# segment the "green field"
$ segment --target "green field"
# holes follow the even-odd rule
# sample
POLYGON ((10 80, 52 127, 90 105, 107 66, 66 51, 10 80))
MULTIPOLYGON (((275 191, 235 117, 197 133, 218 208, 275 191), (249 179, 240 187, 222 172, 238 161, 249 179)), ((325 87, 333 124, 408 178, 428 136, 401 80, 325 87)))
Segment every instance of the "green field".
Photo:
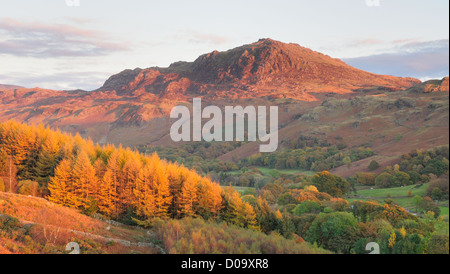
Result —
MULTIPOLYGON (((419 187, 416 185, 404 187, 393 188, 377 189, 367 189, 367 187, 363 188, 357 189, 357 194, 350 195, 346 198, 348 202, 358 201, 362 200, 363 201, 375 200, 383 204, 386 199, 391 199, 398 205, 407 209, 413 209, 415 206, 413 202, 413 197, 418 196, 422 197, 426 195, 426 190, 430 184, 425 184, 419 187), (412 192, 412 196, 407 195, 410 190, 412 192)), ((447 203, 443 207, 440 203, 441 216, 449 216, 449 208, 447 203)))
POLYGON ((357 195, 349 195, 346 199, 350 202, 362 200, 363 201, 375 200, 383 204, 386 199, 391 199, 397 204, 405 208, 411 209, 415 206, 413 202, 413 196, 425 196, 429 184, 425 184, 419 187, 416 185, 404 187, 393 188, 377 189, 366 189, 368 188, 357 190, 357 195), (411 191, 412 195, 410 196, 407 194, 411 191))
POLYGON ((276 174, 278 172, 279 174, 296 175, 301 175, 312 176, 316 173, 313 171, 297 170, 293 169, 281 170, 269 168, 262 167, 258 167, 258 168, 264 176, 272 176, 272 174, 276 174))
POLYGON ((376 189, 370 189, 358 190, 357 193, 358 196, 364 198, 383 198, 385 199, 389 197, 387 196, 391 196, 391 198, 398 197, 403 197, 408 198, 408 192, 411 191, 413 197, 416 196, 424 196, 429 185, 430 184, 425 184, 420 187, 418 189, 416 185, 403 187, 394 188, 376 189))

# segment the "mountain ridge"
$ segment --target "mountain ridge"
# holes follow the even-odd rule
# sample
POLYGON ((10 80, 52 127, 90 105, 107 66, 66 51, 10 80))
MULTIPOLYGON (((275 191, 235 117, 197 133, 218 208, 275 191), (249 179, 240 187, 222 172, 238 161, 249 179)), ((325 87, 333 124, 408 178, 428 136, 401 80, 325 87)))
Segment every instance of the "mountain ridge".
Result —
POLYGON ((202 55, 192 62, 177 62, 172 64, 167 68, 154 68, 125 70, 110 77, 98 91, 115 91, 120 95, 128 94, 139 95, 147 93, 152 93, 163 98, 172 98, 184 94, 233 98, 270 96, 276 98, 290 98, 299 100, 310 101, 316 100, 312 93, 330 92, 335 93, 349 93, 364 88, 379 86, 392 90, 401 90, 422 82, 413 78, 405 78, 373 74, 351 67, 342 61, 293 43, 288 44, 270 39, 261 39, 257 42, 221 52, 215 51, 202 55))

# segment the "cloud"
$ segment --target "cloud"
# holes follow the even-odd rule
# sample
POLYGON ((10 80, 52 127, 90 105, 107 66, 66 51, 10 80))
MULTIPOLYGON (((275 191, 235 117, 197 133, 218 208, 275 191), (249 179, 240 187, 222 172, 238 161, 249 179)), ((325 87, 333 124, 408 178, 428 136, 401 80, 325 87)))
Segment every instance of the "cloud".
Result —
POLYGON ((346 46, 349 47, 364 47, 368 46, 379 45, 385 43, 385 41, 377 39, 363 39, 361 40, 356 40, 351 42, 346 46))
POLYGON ((47 58, 52 57, 65 57, 96 56, 107 55, 114 52, 120 51, 124 51, 129 49, 127 45, 112 40, 106 33, 77 27, 66 24, 48 24, 40 22, 24 22, 11 19, 0 19, 0 50, 0 54, 4 54, 23 57, 47 58))
POLYGON ((342 59, 347 63, 352 66, 375 73, 380 74, 408 77, 425 78, 440 78, 449 75, 449 40, 446 39, 431 41, 419 41, 407 40, 397 41, 394 47, 385 51, 385 53, 354 58, 342 59))
POLYGON ((47 89, 62 90, 84 89, 89 91, 94 90, 102 86, 106 79, 110 76, 108 73, 91 71, 76 71, 72 72, 66 72, 46 74, 28 73, 23 73, 19 74, 9 73, 4 75, 0 74, 0 83, 12 83, 29 88, 33 88, 38 87, 47 89))
POLYGON ((199 44, 206 44, 221 45, 226 43, 230 41, 230 39, 224 36, 217 35, 213 34, 202 33, 195 31, 184 31, 183 33, 179 35, 175 35, 174 38, 179 39, 187 39, 190 43, 199 44))

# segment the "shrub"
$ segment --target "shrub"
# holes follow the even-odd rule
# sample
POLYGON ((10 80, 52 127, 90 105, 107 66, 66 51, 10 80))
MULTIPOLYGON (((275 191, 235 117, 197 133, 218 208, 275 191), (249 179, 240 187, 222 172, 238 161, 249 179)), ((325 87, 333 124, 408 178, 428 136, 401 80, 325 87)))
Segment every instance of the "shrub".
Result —
POLYGON ((369 165, 368 170, 370 171, 374 171, 378 169, 380 167, 378 162, 374 160, 372 160, 369 165))
POLYGON ((449 236, 447 235, 442 235, 436 234, 431 237, 427 247, 429 255, 430 254, 449 254, 449 236))
POLYGON ((37 196, 38 192, 38 188, 39 184, 37 182, 29 180, 24 180, 26 181, 20 181, 19 184, 19 191, 18 189, 19 194, 26 195, 37 196))

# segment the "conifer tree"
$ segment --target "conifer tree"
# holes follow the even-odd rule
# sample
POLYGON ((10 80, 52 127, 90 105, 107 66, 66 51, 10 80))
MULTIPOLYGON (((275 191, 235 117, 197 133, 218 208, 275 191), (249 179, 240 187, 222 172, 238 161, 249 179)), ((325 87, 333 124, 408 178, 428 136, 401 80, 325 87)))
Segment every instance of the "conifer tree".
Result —
POLYGON ((87 153, 82 149, 77 156, 73 168, 73 182, 76 189, 74 194, 81 200, 81 206, 85 211, 90 207, 91 199, 93 196, 97 182, 96 173, 91 163, 91 161, 87 153))
POLYGON ((134 190, 136 187, 136 183, 139 173, 140 169, 142 169, 142 162, 139 158, 137 154, 127 150, 128 159, 125 163, 120 176, 121 177, 121 181, 119 193, 119 203, 120 211, 123 212, 128 209, 132 207, 134 198, 134 190))
POLYGON ((72 180, 73 180, 71 175, 72 171, 71 162, 67 159, 63 159, 58 165, 55 170, 55 174, 50 180, 48 187, 50 194, 47 199, 51 201, 65 206, 74 207, 79 207, 80 205, 78 200, 74 195, 74 190, 72 186, 72 180))
POLYGON ((180 202, 179 209, 179 213, 181 216, 188 217, 194 216, 196 214, 195 209, 195 203, 197 199, 197 193, 196 184, 197 186, 196 178, 192 175, 190 175, 190 176, 186 178, 181 189, 180 202))
POLYGON ((150 164, 152 176, 152 185, 151 185, 154 195, 156 211, 156 217, 165 218, 169 217, 169 212, 168 210, 171 204, 172 198, 170 194, 169 183, 168 177, 163 166, 161 161, 155 152, 150 160, 150 164))
POLYGON ((35 165, 34 170, 35 180, 40 183, 41 186, 45 187, 49 180, 49 178, 52 174, 54 170, 58 156, 60 148, 57 138, 56 134, 49 134, 43 144, 38 155, 37 161, 35 165))
POLYGON ((151 173, 148 165, 145 165, 139 172, 136 182, 136 187, 133 192, 134 194, 134 206, 138 215, 147 219, 151 219, 155 217, 156 213, 155 198, 152 190, 150 187, 151 182, 150 173, 151 173))

